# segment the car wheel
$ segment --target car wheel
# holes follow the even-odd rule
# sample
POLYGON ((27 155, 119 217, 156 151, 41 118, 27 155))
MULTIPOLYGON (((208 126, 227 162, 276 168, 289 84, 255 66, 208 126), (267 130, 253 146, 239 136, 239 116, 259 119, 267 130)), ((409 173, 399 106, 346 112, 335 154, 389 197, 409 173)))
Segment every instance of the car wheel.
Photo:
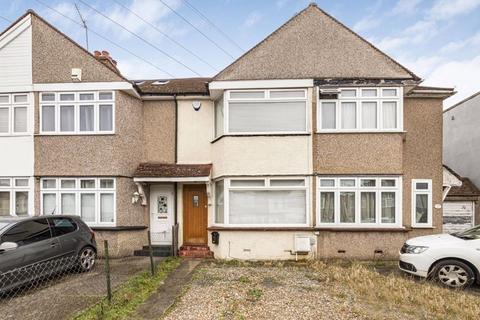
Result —
POLYGON ((85 247, 80 251, 79 256, 79 267, 81 272, 87 272, 91 270, 95 264, 96 258, 96 254, 93 248, 89 247, 85 247))
POLYGON ((460 261, 456 260, 447 260, 439 262, 435 267, 434 270, 434 277, 436 281, 447 287, 458 289, 463 289, 469 286, 473 283, 475 279, 475 275, 471 267, 464 263, 460 261))

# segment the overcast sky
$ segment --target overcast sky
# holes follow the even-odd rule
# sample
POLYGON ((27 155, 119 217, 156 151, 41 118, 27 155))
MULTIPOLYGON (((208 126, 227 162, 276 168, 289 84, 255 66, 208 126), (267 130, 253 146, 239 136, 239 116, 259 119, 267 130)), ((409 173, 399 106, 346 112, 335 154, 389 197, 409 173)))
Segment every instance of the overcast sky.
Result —
MULTIPOLYGON (((91 31, 89 35, 89 50, 108 50, 117 61, 122 72, 130 79, 158 78, 181 77, 214 75, 285 22, 295 14, 307 6, 310 1, 298 0, 145 0, 40 0, 78 22, 80 21, 73 2, 77 3, 91 31), (90 8, 83 3, 88 4, 152 44, 147 44, 90 8), (132 51, 153 65, 148 64, 98 36, 94 32, 132 51), (219 27, 228 38, 203 19, 193 8, 198 10, 219 27), (200 30, 199 32, 171 10, 175 11, 200 30), (149 26, 134 14, 135 13, 156 27, 149 26), (162 35, 158 30, 169 36, 174 42, 162 35)), ((318 5, 421 77, 425 79, 424 85, 455 87, 459 93, 445 102, 446 107, 480 90, 480 0, 319 0, 318 5)), ((4 18, 13 21, 30 7, 76 41, 85 47, 85 34, 82 28, 34 0, 0 0, 0 30, 10 25, 4 18)))

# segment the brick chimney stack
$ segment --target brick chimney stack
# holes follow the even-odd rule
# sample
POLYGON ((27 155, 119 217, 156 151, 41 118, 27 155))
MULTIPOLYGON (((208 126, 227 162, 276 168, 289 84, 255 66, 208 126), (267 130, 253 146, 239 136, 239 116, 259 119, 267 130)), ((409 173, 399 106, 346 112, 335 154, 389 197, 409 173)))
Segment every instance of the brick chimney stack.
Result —
POLYGON ((118 68, 117 67, 117 61, 115 60, 111 57, 109 52, 104 50, 102 51, 95 50, 94 53, 95 58, 104 64, 112 70, 117 73, 120 74, 120 72, 118 68))

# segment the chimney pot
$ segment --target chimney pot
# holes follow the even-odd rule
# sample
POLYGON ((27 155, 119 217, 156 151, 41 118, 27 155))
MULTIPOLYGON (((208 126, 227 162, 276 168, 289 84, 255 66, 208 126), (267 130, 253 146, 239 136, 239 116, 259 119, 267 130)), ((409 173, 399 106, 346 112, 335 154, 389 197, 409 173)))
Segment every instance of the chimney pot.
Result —
POLYGON ((94 51, 94 56, 97 57, 101 56, 101 52, 97 50, 94 51))
POLYGON ((110 56, 108 51, 103 50, 102 53, 103 56, 108 57, 110 56))

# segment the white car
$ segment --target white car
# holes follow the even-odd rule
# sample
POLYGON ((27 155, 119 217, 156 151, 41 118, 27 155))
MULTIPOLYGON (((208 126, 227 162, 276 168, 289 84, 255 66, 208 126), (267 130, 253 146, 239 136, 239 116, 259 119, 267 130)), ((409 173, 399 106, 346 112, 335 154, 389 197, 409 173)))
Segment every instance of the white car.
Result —
POLYGON ((449 287, 463 289, 475 283, 480 283, 480 225, 460 233, 450 234, 441 234, 418 237, 407 240, 401 249, 399 265, 400 269, 406 272, 422 277, 439 281, 442 284, 449 287))

